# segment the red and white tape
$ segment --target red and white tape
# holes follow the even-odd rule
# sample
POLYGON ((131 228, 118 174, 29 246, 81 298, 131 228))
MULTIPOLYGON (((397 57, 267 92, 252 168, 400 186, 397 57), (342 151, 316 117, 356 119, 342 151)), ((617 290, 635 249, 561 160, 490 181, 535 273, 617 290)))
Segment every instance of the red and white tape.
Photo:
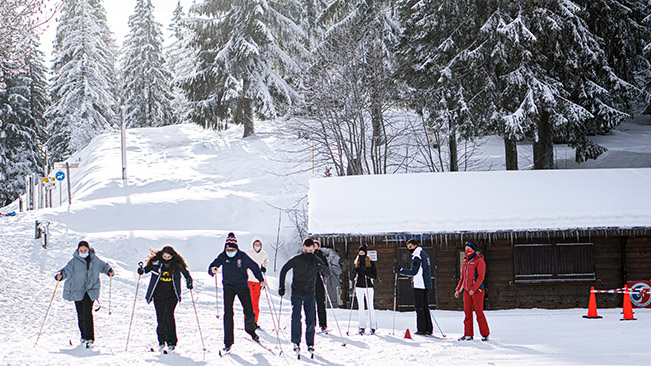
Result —
POLYGON ((617 294, 621 294, 632 293, 637 294, 650 293, 651 289, 634 289, 618 288, 620 289, 604 290, 593 290, 590 292, 595 293, 602 293, 617 294))

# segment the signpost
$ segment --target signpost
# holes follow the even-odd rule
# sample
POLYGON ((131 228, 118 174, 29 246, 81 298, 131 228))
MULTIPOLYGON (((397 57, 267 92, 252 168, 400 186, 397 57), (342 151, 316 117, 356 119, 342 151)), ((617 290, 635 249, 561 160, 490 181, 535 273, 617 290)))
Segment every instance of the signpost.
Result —
POLYGON ((67 170, 66 171, 63 178, 67 178, 68 195, 69 203, 70 204, 72 203, 71 196, 71 190, 70 173, 70 169, 79 167, 79 163, 59 162, 55 163, 54 164, 54 168, 57 169, 61 169, 65 168, 67 170))
POLYGON ((127 176, 127 169, 126 146, 126 130, 124 118, 125 108, 124 99, 122 99, 120 107, 121 111, 121 147, 122 169, 122 180, 126 182, 127 176))

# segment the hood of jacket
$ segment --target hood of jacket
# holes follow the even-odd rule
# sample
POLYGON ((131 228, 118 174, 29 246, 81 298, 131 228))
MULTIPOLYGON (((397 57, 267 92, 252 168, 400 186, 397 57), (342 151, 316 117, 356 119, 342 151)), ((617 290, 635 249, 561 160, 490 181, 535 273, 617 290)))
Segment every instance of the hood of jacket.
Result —
POLYGON ((260 239, 262 238, 255 236, 257 237, 253 237, 251 243, 251 249, 255 251, 254 244, 257 241, 259 241, 261 245, 261 252, 264 249, 262 240, 260 239))

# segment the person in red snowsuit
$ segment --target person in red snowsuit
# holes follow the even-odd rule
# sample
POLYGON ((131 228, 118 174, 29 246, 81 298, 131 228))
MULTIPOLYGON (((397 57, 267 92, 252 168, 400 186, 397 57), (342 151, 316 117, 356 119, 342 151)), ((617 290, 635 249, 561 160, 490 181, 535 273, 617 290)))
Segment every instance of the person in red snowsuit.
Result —
POLYGON ((483 311, 483 307, 485 292, 483 283, 485 276, 485 269, 486 267, 483 255, 476 252, 476 245, 471 242, 465 242, 465 257, 463 262, 460 280, 455 290, 454 297, 458 298, 461 291, 463 290, 464 310, 465 315, 464 324, 464 336, 458 340, 472 340, 474 332, 473 317, 472 313, 474 309, 482 338, 482 341, 487 341, 490 331, 483 311))

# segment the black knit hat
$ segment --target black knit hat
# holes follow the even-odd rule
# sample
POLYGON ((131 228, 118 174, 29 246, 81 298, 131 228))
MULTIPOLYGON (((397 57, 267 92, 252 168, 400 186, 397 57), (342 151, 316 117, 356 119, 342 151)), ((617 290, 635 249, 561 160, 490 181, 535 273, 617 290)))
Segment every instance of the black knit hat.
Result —
POLYGON ((367 245, 363 244, 359 247, 358 252, 361 251, 363 251, 365 253, 369 252, 368 251, 367 245))
POLYGON ((310 247, 314 245, 314 240, 312 238, 308 237, 303 240, 303 246, 306 246, 310 247))
POLYGON ((465 246, 467 246, 473 249, 473 251, 477 251, 477 248, 475 244, 471 242, 469 242, 469 241, 465 243, 465 246))
POLYGON ((89 243, 86 241, 82 241, 84 240, 80 241, 78 245, 78 249, 83 246, 89 249, 90 249, 89 243))
POLYGON ((225 243, 225 247, 230 248, 238 249, 237 239, 236 238, 234 233, 230 232, 227 237, 225 243))

